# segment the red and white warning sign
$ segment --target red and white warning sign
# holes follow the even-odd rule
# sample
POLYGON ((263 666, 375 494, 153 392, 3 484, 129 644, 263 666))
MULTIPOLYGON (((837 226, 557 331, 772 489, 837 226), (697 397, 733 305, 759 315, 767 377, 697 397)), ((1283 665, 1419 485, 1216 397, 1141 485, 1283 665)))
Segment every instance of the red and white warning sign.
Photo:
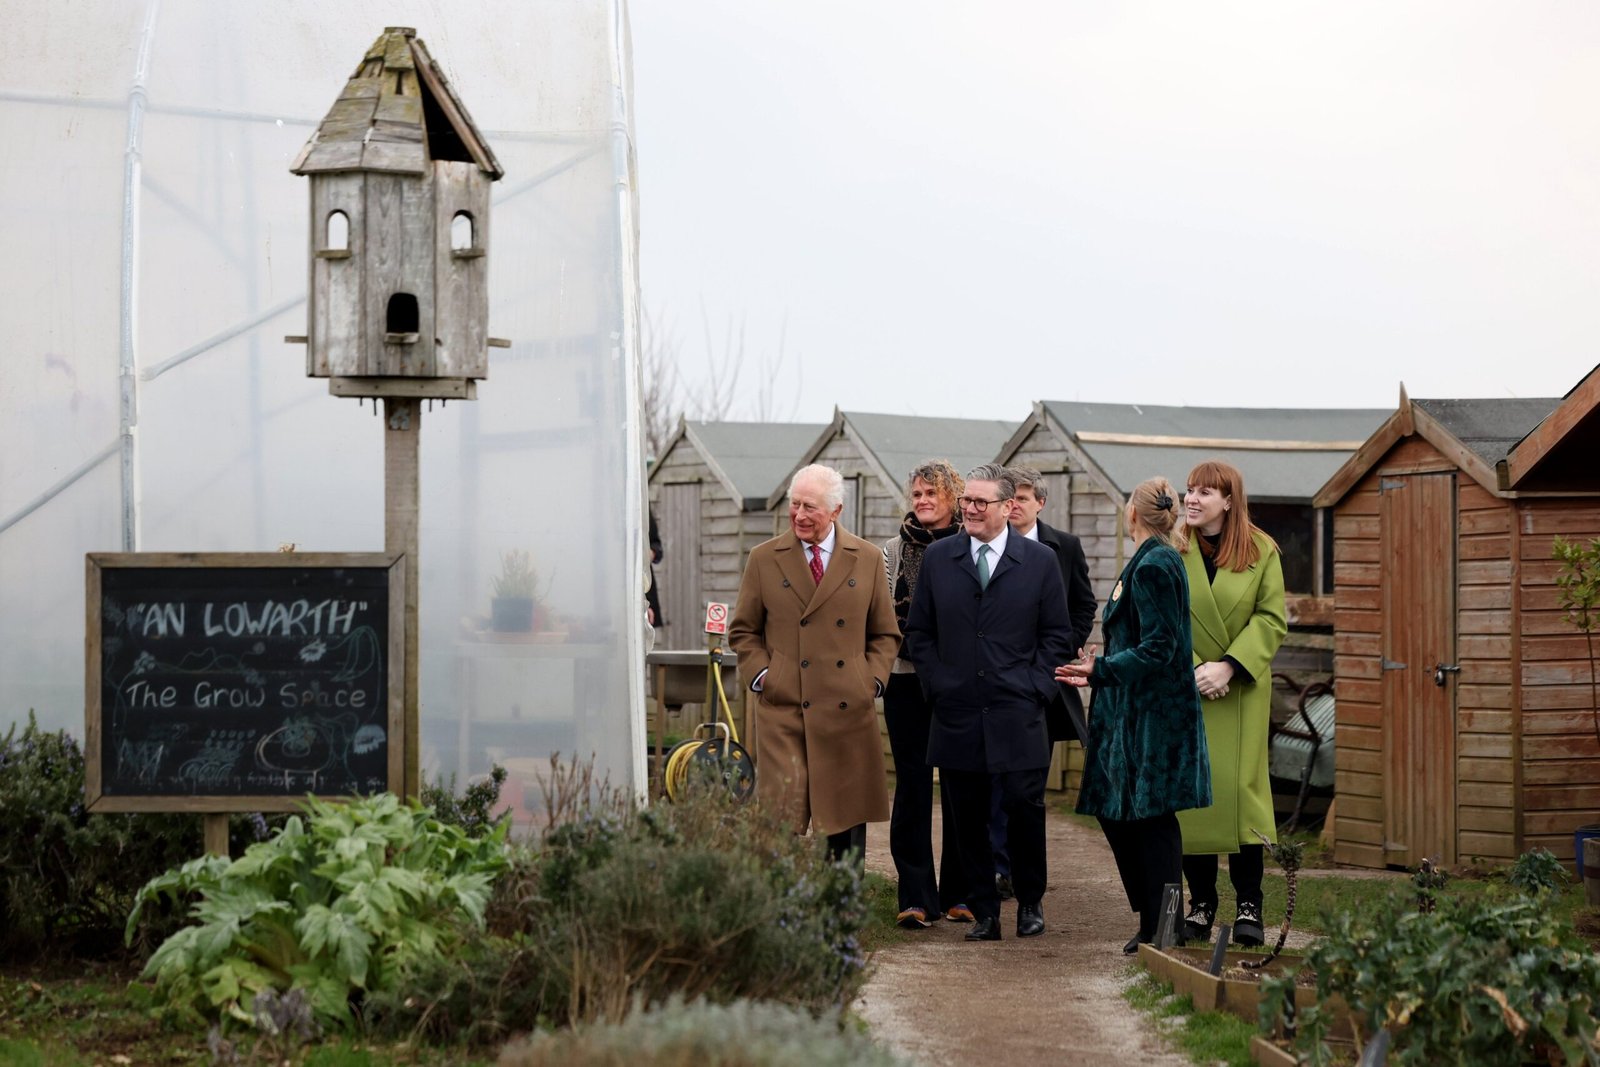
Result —
POLYGON ((706 608, 704 632, 711 634, 726 635, 727 629, 728 605, 724 603, 714 602, 708 602, 706 608))

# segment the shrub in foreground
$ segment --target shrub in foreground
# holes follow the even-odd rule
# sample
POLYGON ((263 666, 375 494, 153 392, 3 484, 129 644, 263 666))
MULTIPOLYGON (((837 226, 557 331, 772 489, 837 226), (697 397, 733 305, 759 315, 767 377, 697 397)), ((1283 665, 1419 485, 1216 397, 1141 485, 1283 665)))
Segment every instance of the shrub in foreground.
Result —
POLYGON ((540 1024, 566 1025, 599 1019, 620 1020, 636 1005, 652 1006, 675 996, 724 1003, 742 998, 781 1001, 821 1015, 851 1002, 867 978, 859 937, 867 915, 862 877, 852 864, 830 862, 820 841, 797 837, 769 813, 734 803, 723 789, 696 788, 678 803, 634 811, 621 804, 593 805, 514 853, 510 869, 497 881, 488 914, 490 936, 455 956, 412 968, 407 981, 369 1003, 368 1018, 387 1030, 476 1043, 496 1042, 540 1024))
MULTIPOLYGON (((100 956, 119 950, 124 924, 140 889, 149 879, 201 853, 203 846, 201 818, 191 814, 90 814, 85 807, 85 758, 79 743, 64 731, 41 731, 31 710, 25 725, 13 724, 0 738, 0 930, 0 959, 25 959, 44 954, 100 956)), ((231 827, 240 848, 266 830, 259 817, 235 816, 231 827)), ((157 941, 175 926, 156 915, 147 915, 154 923, 150 932, 157 941)))
POLYGON ((156 979, 157 995, 169 1007, 207 1019, 225 1015, 250 1024, 255 994, 301 988, 319 1025, 344 1028, 354 1021, 353 1010, 369 994, 386 990, 407 967, 425 965, 455 951, 480 929, 493 878, 505 865, 505 822, 478 839, 435 819, 427 809, 382 794, 341 804, 306 800, 307 820, 292 816, 275 837, 251 846, 238 861, 214 856, 196 860, 153 880, 141 891, 127 927, 131 937, 143 908, 159 901, 198 899, 191 911, 196 922, 168 938, 150 959, 144 973, 156 979))
POLYGON ((635 1013, 620 1023, 604 1023, 519 1040, 501 1050, 498 1067, 909 1067, 906 1061, 877 1046, 860 1033, 842 1028, 836 1020, 820 1020, 801 1010, 778 1004, 737 1001, 724 1005, 672 1002, 635 1013))
MULTIPOLYGON (((1567 923, 1552 916, 1545 901, 1519 894, 1443 900, 1430 912, 1412 910, 1398 893, 1388 904, 1360 916, 1344 914, 1327 919, 1324 937, 1308 950, 1305 963, 1315 970, 1319 1002, 1338 996, 1364 1019, 1369 1035, 1381 1026, 1391 1031, 1390 1063, 1422 1065, 1457 1063, 1486 1067, 1537 1063, 1600 1064, 1596 1043, 1596 1016, 1600 1009, 1600 960, 1567 923)), ((1297 1044, 1310 1064, 1328 1063, 1326 1013, 1310 1008, 1299 1020, 1297 1044)), ((1273 1030, 1291 977, 1263 983, 1263 1026, 1273 1030)))

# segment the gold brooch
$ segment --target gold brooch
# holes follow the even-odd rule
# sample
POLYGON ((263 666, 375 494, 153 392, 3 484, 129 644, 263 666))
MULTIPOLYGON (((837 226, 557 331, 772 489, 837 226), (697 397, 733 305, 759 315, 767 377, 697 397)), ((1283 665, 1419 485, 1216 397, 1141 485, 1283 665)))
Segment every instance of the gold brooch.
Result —
POLYGON ((1111 599, 1114 601, 1120 599, 1123 587, 1121 580, 1118 580, 1111 594, 1111 599))

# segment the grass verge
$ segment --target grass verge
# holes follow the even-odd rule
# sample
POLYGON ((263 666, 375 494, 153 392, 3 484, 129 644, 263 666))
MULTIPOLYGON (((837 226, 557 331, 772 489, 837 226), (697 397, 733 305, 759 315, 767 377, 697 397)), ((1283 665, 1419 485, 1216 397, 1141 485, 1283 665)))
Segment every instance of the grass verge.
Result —
MULTIPOLYGON (((0 976, 0 1051, 0 1064, 28 1067, 90 1067, 97 1064, 127 1063, 157 1067, 190 1067, 211 1062, 204 1031, 165 1026, 153 1013, 150 986, 129 969, 102 965, 84 965, 79 975, 67 978, 51 971, 8 968, 0 976)), ((311 1046, 292 1062, 301 1067, 479 1067, 493 1061, 469 1057, 458 1049, 337 1038, 311 1046)))
POLYGON ((1250 1067, 1249 1044, 1257 1028, 1229 1013, 1195 1012, 1191 998, 1174 996, 1171 985, 1159 981, 1141 968, 1131 967, 1132 981, 1124 988, 1123 995, 1130 1005, 1150 1019, 1166 1041, 1196 1064, 1205 1065, 1225 1064, 1229 1067, 1250 1067))

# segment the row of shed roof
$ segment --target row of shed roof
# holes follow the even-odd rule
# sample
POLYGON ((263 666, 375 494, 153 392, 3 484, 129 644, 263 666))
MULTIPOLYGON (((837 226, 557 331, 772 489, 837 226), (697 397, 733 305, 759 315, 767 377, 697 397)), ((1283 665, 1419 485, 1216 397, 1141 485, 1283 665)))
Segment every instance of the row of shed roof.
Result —
POLYGON ((1398 409, 1335 409, 1223 408, 1040 401, 1019 425, 1001 421, 852 412, 836 409, 829 424, 682 420, 662 455, 685 443, 700 453, 733 499, 747 511, 776 508, 794 471, 818 459, 826 445, 842 433, 853 440, 883 482, 903 491, 909 471, 929 458, 945 458, 962 470, 990 461, 1010 462, 1022 441, 1041 426, 1074 448, 1104 492, 1123 498, 1138 482, 1159 472, 1178 482, 1199 461, 1219 457, 1248 472, 1252 500, 1330 506, 1398 437, 1415 431, 1455 458, 1488 490, 1498 493, 1593 491, 1592 458, 1600 447, 1600 368, 1596 368, 1564 398, 1410 399, 1403 388, 1398 409))

